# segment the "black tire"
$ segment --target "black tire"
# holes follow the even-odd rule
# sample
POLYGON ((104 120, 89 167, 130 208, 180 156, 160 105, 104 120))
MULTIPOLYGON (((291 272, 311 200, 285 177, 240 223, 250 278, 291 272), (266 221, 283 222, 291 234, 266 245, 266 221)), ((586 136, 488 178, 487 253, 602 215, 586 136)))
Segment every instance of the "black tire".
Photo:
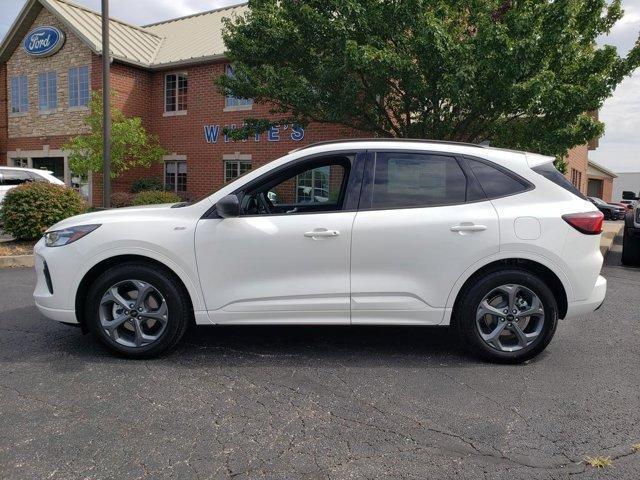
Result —
POLYGON ((462 292, 454 314, 453 323, 461 340, 473 354, 484 360, 497 363, 521 363, 536 356, 544 350, 553 337, 557 326, 558 316, 558 309, 556 301, 549 287, 536 275, 525 270, 514 268, 509 268, 486 274, 481 277, 462 292), (542 329, 533 342, 519 350, 511 352, 502 351, 491 346, 483 340, 476 325, 476 315, 480 304, 484 297, 500 285, 516 284, 521 285, 532 291, 540 300, 544 309, 544 320, 542 329))
POLYGON ((132 359, 152 358, 168 352, 175 347, 182 337, 191 321, 192 315, 188 294, 180 282, 170 271, 144 263, 135 262, 117 265, 107 270, 96 279, 89 290, 85 303, 85 320, 89 331, 101 341, 110 351, 132 359), (100 303, 103 296, 111 286, 130 279, 134 279, 149 283, 163 296, 166 303, 168 312, 167 323, 164 330, 158 338, 150 344, 136 347, 129 347, 116 342, 109 335, 101 326, 99 314, 100 303))
POLYGON ((609 210, 605 210, 603 213, 604 217, 604 220, 611 220, 612 216, 611 212, 609 210))
POLYGON ((630 230, 634 230, 633 217, 633 211, 627 213, 625 220, 625 225, 623 231, 623 249, 621 259, 623 265, 636 267, 640 265, 640 235, 632 236, 630 230))

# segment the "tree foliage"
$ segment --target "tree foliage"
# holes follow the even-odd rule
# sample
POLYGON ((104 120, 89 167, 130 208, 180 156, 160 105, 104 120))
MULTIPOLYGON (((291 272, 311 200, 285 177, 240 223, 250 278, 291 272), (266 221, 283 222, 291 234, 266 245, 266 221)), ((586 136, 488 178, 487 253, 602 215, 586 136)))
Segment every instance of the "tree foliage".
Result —
POLYGON ((603 124, 587 112, 598 110, 617 85, 640 64, 640 44, 622 59, 614 46, 596 47, 595 38, 609 31, 622 15, 620 0, 311 0, 249 0, 249 13, 226 21, 224 37, 235 72, 234 78, 223 76, 216 80, 221 92, 271 105, 270 118, 246 118, 244 127, 231 133, 237 140, 275 124, 335 123, 383 137, 413 137, 475 142, 489 141, 494 145, 531 150, 558 155, 603 133, 603 124))
MULTIPOLYGON (((161 146, 157 137, 146 132, 139 117, 127 117, 118 109, 112 106, 111 145, 111 177, 116 178, 125 171, 134 167, 149 167, 152 163, 161 161, 166 152, 161 146)), ((70 169, 75 173, 81 175, 86 175, 90 172, 101 172, 103 165, 103 115, 102 98, 100 92, 94 92, 89 104, 90 112, 84 120, 90 130, 88 134, 76 136, 63 146, 63 149, 70 151, 69 160, 70 169)))

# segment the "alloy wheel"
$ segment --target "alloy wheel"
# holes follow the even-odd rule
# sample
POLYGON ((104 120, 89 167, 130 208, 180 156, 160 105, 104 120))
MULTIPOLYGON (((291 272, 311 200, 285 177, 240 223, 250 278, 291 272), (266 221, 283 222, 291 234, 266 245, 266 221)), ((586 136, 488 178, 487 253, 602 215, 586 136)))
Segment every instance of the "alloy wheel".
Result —
POLYGON ((168 320, 168 309, 167 302, 157 288, 147 282, 134 279, 129 279, 117 283, 111 286, 103 295, 100 302, 99 313, 101 327, 108 337, 119 344, 128 347, 144 347, 158 340, 165 331, 168 320))
POLYGON ((524 286, 516 284, 507 284, 492 289, 482 300, 477 308, 476 321, 476 327, 483 341, 492 348, 505 352, 513 352, 525 348, 533 343, 539 336, 543 328, 545 318, 544 307, 539 297, 530 289, 524 286))

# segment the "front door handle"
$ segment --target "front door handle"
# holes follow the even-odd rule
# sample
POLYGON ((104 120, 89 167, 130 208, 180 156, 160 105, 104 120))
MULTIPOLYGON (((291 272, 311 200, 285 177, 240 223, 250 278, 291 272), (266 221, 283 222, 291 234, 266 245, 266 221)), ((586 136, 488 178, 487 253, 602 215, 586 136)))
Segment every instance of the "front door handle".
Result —
POLYGON ((318 228, 311 231, 303 233, 305 237, 314 239, 318 238, 329 237, 334 237, 339 235, 341 233, 337 230, 331 230, 324 228, 318 228))
POLYGON ((461 233, 468 232, 474 232, 487 230, 487 226, 483 225, 477 225, 471 222, 464 222, 458 225, 450 227, 451 232, 457 232, 461 233))

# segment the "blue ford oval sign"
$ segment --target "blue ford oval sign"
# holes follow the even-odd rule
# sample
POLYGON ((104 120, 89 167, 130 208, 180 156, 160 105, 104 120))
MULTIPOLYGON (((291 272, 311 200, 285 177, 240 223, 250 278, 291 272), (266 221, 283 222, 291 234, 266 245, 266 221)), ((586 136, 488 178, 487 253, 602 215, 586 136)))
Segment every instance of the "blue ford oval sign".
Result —
POLYGON ((41 57, 52 55, 60 49, 64 43, 65 39, 64 33, 57 28, 50 26, 41 26, 31 31, 24 40, 23 47, 28 54, 32 56, 41 57))

